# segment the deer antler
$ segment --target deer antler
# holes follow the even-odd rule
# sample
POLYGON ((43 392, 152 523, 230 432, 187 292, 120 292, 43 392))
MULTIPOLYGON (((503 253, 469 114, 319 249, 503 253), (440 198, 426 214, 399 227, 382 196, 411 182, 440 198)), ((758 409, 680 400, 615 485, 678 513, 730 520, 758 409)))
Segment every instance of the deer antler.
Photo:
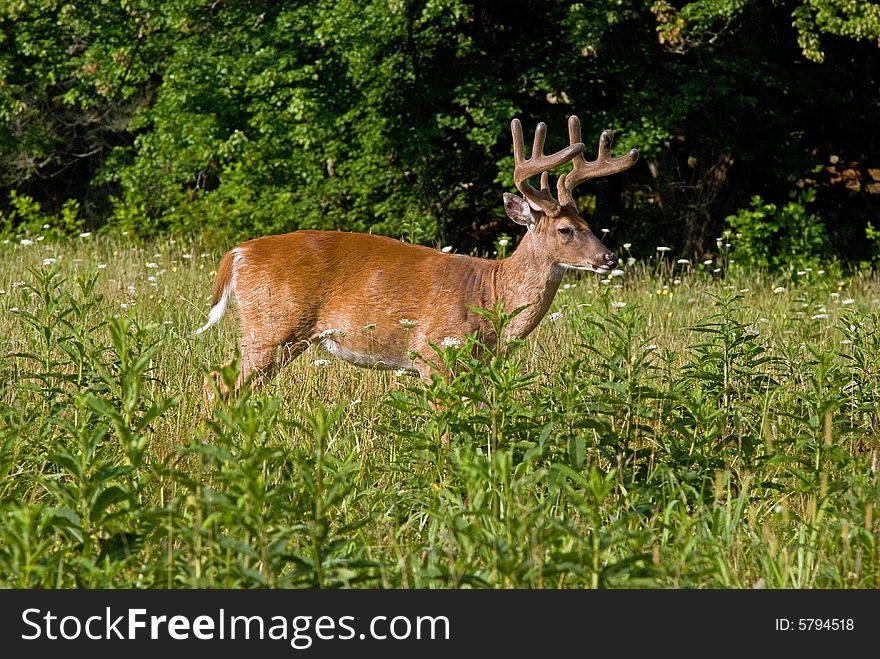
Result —
POLYGON ((548 183, 548 171, 565 163, 581 153, 586 146, 582 143, 572 143, 567 147, 552 155, 545 155, 543 151, 547 128, 545 122, 537 124, 530 158, 526 159, 524 155, 523 133, 520 121, 514 117, 511 123, 515 161, 514 178, 515 185, 526 200, 549 216, 554 217, 559 214, 562 206, 551 194, 548 183), (541 189, 537 190, 527 180, 537 174, 541 174, 541 189))
MULTIPOLYGON (((637 149, 630 150, 626 155, 616 158, 610 158, 608 153, 613 139, 612 131, 606 129, 600 136, 598 153, 596 161, 586 161, 582 153, 578 153, 572 160, 573 169, 569 174, 559 176, 557 183, 558 200, 561 205, 571 205, 577 209, 572 194, 573 189, 582 182, 588 179, 611 175, 626 170, 638 161, 639 153, 637 149)), ((571 116, 568 123, 570 144, 581 144, 581 126, 577 116, 571 116)))

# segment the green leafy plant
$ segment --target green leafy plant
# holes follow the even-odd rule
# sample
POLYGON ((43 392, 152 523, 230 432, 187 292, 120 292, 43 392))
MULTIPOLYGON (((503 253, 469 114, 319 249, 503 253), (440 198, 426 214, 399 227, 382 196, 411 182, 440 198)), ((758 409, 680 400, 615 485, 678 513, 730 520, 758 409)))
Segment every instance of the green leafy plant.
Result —
MULTIPOLYGON (((688 267, 657 268, 653 260, 629 264, 622 275, 567 277, 549 314, 525 343, 491 345, 477 338, 443 342, 428 356, 445 376, 426 385, 393 372, 365 371, 317 359, 298 359, 265 388, 206 406, 201 385, 208 366, 229 352, 232 330, 195 343, 186 338, 206 309, 212 259, 197 242, 136 243, 111 235, 54 244, 57 262, 44 265, 42 247, 0 243, 5 269, 0 278, 0 567, 0 586, 15 588, 414 588, 876 588, 880 583, 877 467, 880 462, 878 283, 863 272, 779 278, 760 268, 732 267, 718 278, 688 267)), ((492 308, 485 317, 501 333, 512 316, 492 308)), ((236 380, 238 363, 220 371, 227 383, 236 380)))
POLYGON ((819 268, 820 260, 828 246, 828 239, 822 218, 806 208, 815 201, 816 195, 814 190, 809 189, 792 195, 792 199, 780 208, 776 204, 764 202, 758 195, 752 198, 750 207, 726 218, 726 223, 735 236, 734 259, 743 265, 768 268, 774 270, 798 270, 807 267, 819 268))

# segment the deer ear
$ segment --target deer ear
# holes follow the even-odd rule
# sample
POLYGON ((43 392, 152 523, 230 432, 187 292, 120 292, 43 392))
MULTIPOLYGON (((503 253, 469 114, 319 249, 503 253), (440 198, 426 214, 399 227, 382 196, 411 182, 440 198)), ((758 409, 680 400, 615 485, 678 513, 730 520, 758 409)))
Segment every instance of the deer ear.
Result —
POLYGON ((537 219, 531 208, 530 204, 524 199, 516 195, 504 192, 503 197, 506 213, 513 221, 528 228, 532 228, 537 219))

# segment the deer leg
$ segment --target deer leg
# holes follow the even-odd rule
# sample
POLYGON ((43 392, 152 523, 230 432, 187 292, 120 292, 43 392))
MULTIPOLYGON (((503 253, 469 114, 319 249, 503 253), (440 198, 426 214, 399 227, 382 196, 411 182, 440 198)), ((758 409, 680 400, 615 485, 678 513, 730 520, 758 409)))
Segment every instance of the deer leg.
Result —
POLYGON ((218 372, 213 371, 205 378, 204 387, 208 408, 212 405, 215 398, 214 389, 215 385, 221 401, 226 401, 230 396, 235 394, 248 382, 252 388, 258 388, 271 379, 277 369, 276 362, 277 345, 253 344, 242 341, 241 348, 241 360, 239 374, 231 391, 218 372))
POLYGON ((273 378, 279 368, 278 357, 278 346, 274 344, 268 344, 261 342, 252 344, 243 342, 241 366, 238 378, 235 385, 235 393, 247 384, 253 390, 259 389, 273 378))
POLYGON ((225 401, 247 384, 252 390, 256 390, 271 380, 281 368, 291 362, 309 347, 309 341, 286 341, 279 350, 277 346, 272 344, 253 344, 243 341, 241 348, 242 357, 239 375, 232 391, 225 385, 216 371, 212 371, 205 379, 205 390, 208 406, 214 402, 214 389, 211 385, 211 380, 215 383, 221 399, 225 401))
POLYGON ((204 379, 203 387, 205 396, 205 413, 209 414, 211 408, 215 401, 215 388, 219 394, 220 400, 225 401, 229 395, 229 390, 221 378, 217 371, 211 371, 204 379))

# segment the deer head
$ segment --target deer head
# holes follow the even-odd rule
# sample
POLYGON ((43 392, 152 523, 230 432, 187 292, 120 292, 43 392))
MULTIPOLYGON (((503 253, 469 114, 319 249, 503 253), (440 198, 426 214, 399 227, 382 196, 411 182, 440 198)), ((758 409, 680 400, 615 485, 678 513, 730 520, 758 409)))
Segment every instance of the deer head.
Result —
POLYGON ((602 274, 609 272, 617 263, 617 256, 607 249, 591 231, 585 219, 580 215, 572 193, 574 188, 585 180, 618 173, 631 167, 638 160, 638 152, 635 148, 622 157, 612 158, 608 155, 613 137, 610 129, 602 132, 599 142, 598 155, 596 161, 586 161, 582 155, 585 147, 581 140, 581 126, 577 116, 570 116, 569 121, 569 146, 550 156, 543 153, 547 127, 542 121, 536 129, 530 157, 525 159, 522 126, 517 118, 511 122, 515 162, 514 181, 522 197, 508 193, 503 195, 506 213, 514 221, 525 226, 535 238, 535 248, 561 268, 592 271, 602 274), (557 198, 553 197, 549 185, 549 171, 568 162, 572 162, 572 171, 559 176, 557 182, 557 198), (529 178, 540 174, 540 190, 529 184, 529 178))

